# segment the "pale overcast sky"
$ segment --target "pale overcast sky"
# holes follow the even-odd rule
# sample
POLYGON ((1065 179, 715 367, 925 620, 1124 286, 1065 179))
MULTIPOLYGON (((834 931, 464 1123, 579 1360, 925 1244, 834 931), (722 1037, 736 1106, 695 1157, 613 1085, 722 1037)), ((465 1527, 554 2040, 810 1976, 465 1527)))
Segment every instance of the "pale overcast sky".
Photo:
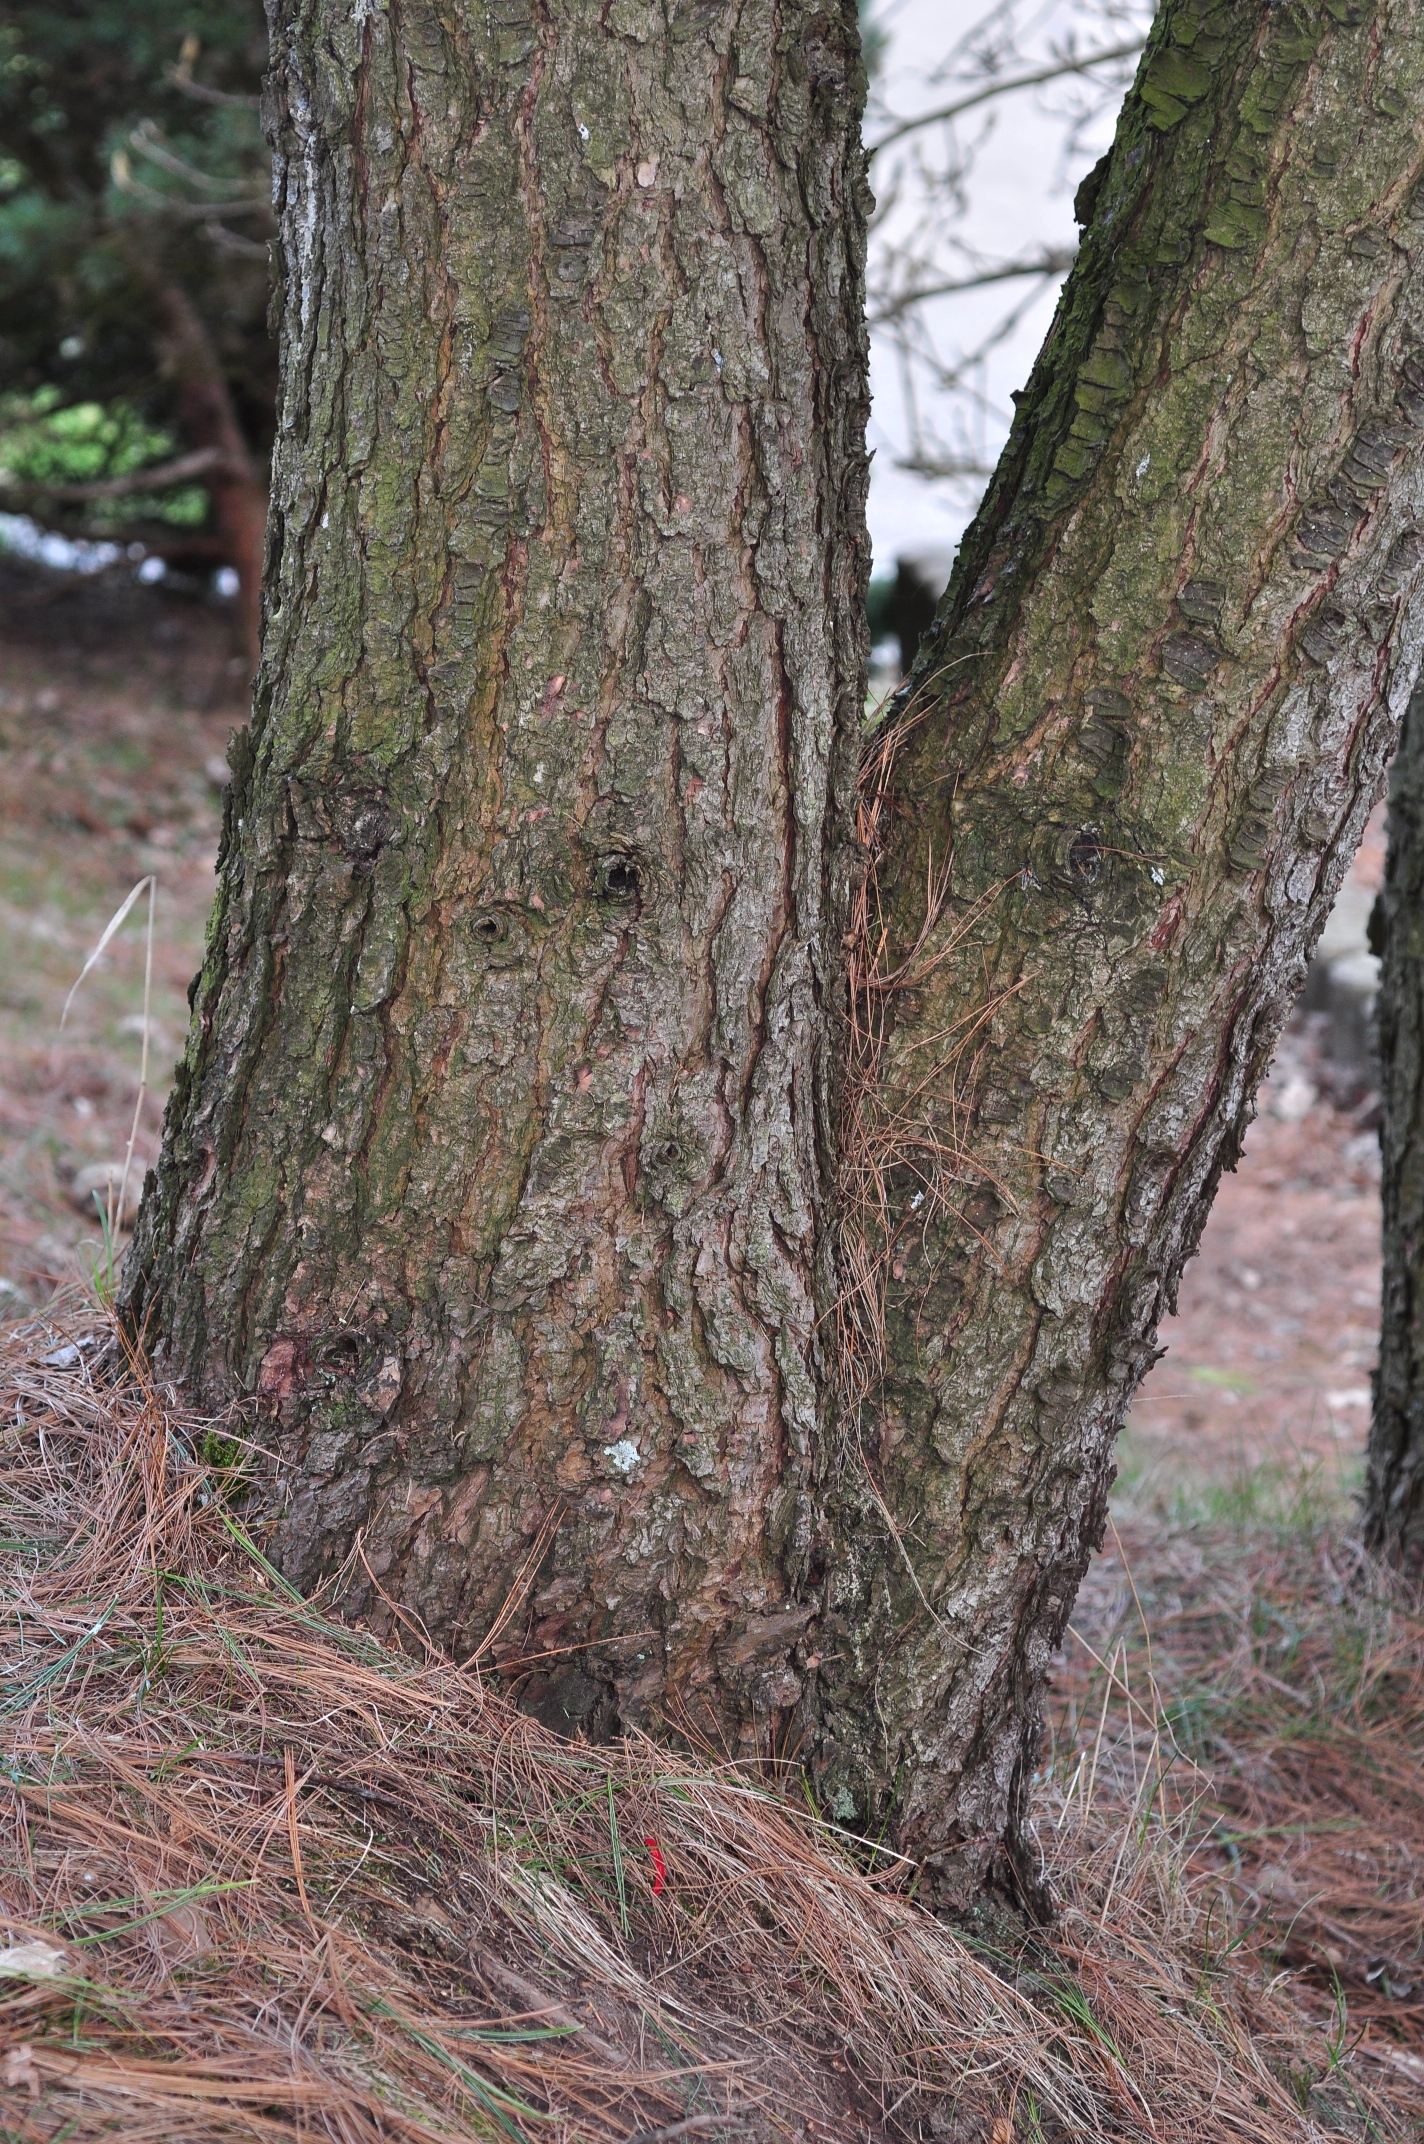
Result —
MULTIPOLYGON (((1017 92, 958 122, 960 146, 977 143, 967 187, 968 209, 953 230, 981 259, 1018 257, 1074 243, 1072 200, 1077 183, 1110 143, 1120 92, 1108 96, 1106 110, 1069 145, 1065 113, 1082 107, 1085 94, 1076 82, 1017 92)), ((941 357, 976 345, 1018 302, 1024 306, 1018 324, 971 377, 977 399, 961 398, 956 413, 943 393, 923 398, 922 414, 944 441, 958 441, 991 466, 1008 429, 1011 390, 1023 384, 1052 317, 1057 288, 1021 281, 937 301, 933 325, 941 357)), ((910 433, 898 354, 873 333, 871 445, 874 451, 869 516, 877 572, 888 571, 897 555, 952 547, 972 513, 974 483, 926 479, 895 466, 908 447, 910 433)), ((874 93, 883 106, 903 117, 939 107, 956 94, 955 85, 934 81, 934 69, 952 44, 990 11, 984 0, 885 0, 872 14, 889 41, 874 93)), ((1021 72, 1047 57, 1076 30, 1079 50, 1093 50, 1128 41, 1150 16, 1149 5, 1092 5, 1092 0, 1044 0, 1038 6, 1017 6, 1023 62, 1007 63, 1003 72, 1021 72)), ((903 235, 927 204, 908 149, 917 140, 929 159, 943 163, 943 129, 932 129, 875 159, 871 181, 883 199, 898 174, 901 198, 884 228, 893 238, 903 235)), ((866 134, 872 142, 880 131, 872 111, 866 134)), ((948 210, 940 209, 940 228, 949 227, 948 210)))

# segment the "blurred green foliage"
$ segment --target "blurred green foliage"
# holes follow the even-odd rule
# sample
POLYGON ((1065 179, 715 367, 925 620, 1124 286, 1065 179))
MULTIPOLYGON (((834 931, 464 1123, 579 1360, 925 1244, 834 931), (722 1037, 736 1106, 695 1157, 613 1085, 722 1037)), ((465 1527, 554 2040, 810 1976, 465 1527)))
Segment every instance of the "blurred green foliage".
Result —
MULTIPOLYGON (((127 398, 65 404, 58 386, 49 384, 33 393, 0 394, 0 471, 24 484, 75 483, 119 477, 172 456, 178 446, 172 432, 149 423, 127 398)), ((207 496, 201 485, 191 484, 154 496, 93 502, 84 509, 89 524, 99 530, 120 530, 138 514, 178 527, 200 527, 207 514, 207 496)), ((4 502, 4 489, 0 484, 0 507, 4 502)))
MULTIPOLYGON (((173 367, 155 294, 165 285, 179 288, 194 307, 214 351, 248 445, 264 459, 271 437, 276 358, 266 326, 271 222, 269 160, 255 105, 267 47, 259 0, 43 0, 6 0, 0 35, 0 464, 30 482, 117 475, 182 448, 173 367)), ((203 494, 191 486, 168 496, 44 514, 49 522, 191 521, 203 494)))

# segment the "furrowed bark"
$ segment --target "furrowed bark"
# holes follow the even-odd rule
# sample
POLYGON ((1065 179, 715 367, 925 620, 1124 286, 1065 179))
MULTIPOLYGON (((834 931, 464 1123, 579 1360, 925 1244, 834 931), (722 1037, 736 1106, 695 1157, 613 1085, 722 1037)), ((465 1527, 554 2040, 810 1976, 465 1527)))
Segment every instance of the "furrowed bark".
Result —
POLYGON ((866 1824, 893 1809, 895 1835, 953 1894, 976 1890, 1017 1840, 1035 1754, 1038 1695, 1107 1506, 1114 1437, 1251 1109, 1251 1098, 1374 797, 1419 661, 1424 619, 1416 525, 1424 512, 1424 208, 1419 196, 1424 60, 1413 6, 1333 0, 1317 9, 1175 0, 1161 12, 1110 157, 1088 184, 1092 222, 994 483, 961 552, 936 625, 868 768, 864 811, 879 844, 854 981, 860 1043, 847 1130, 850 1258, 862 1281, 848 1308, 856 1395, 827 1499, 819 1676, 806 1711, 813 1768, 836 1815, 866 1824))
POLYGON ((1366 1537, 1372 1546, 1417 1576, 1424 1573, 1424 693, 1417 689, 1409 704, 1390 781, 1387 868, 1378 909, 1381 966, 1379 1007, 1382 1107, 1383 1298, 1380 1361, 1376 1374, 1365 1500, 1366 1537))
POLYGON ((675 10, 504 0, 492 26, 310 2, 273 31, 288 308, 266 650, 251 744, 241 753, 195 1026, 125 1280, 125 1314, 198 1401, 254 1397, 282 1566, 302 1584, 339 1575, 350 1606, 417 1617, 453 1648, 485 1647, 549 1721, 598 1733, 646 1720, 743 1752, 799 1749, 838 1820, 890 1827, 950 1897, 1019 1870, 1039 1692, 1106 1505, 1113 1439, 1376 789, 1423 642, 1424 381, 1419 48, 1407 7, 1166 6, 1095 195, 1091 228, 995 481, 912 681, 873 743, 858 802, 873 871, 860 907, 848 829, 859 702, 863 373, 854 19, 793 0, 675 10))
POLYGON ((830 1284, 824 1247, 865 629, 862 74, 851 0, 503 1, 486 12, 285 0, 273 17, 271 106, 287 284, 265 640, 251 739, 240 748, 194 1025, 125 1280, 125 1311, 165 1374, 211 1405, 252 1396, 258 1441, 277 1454, 270 1552, 303 1587, 340 1572, 346 1605, 415 1619, 461 1655, 481 1646, 548 1721, 597 1733, 659 1717, 737 1749, 755 1748, 800 1689, 790 1649, 812 1613, 804 1598, 830 1284))

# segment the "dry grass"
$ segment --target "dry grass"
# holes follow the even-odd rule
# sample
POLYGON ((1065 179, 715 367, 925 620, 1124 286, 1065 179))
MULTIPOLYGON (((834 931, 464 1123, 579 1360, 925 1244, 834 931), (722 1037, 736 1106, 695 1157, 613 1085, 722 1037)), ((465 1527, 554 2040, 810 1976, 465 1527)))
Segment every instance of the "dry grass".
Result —
MULTIPOLYGON (((1071 1824, 1085 1799, 1129 1837, 1146 1827, 1177 1837, 1179 1880, 1201 1911, 1216 1896, 1224 1938, 1253 1959, 1261 1982, 1288 1975, 1295 2005, 1350 2055, 1354 2085, 1379 2079, 1386 2096, 1424 2121, 1424 1615, 1419 1604, 1367 1559, 1348 1527, 1302 1483, 1302 1494, 1264 1522, 1247 1501, 1242 1523, 1126 1527, 1089 1576, 1055 1692, 1053 1776, 1061 1820, 1071 1824)), ((1349 2104, 1345 2071, 1337 2066, 1325 2095, 1349 2104)), ((1304 2092, 1304 2072, 1288 2065, 1284 2073, 1304 2092)))
POLYGON ((1050 1937, 992 1918, 958 1933, 915 1905, 911 1871, 846 1840, 762 1776, 701 1766, 641 1742, 603 1748, 561 1743, 503 1702, 471 1667, 403 1655, 287 1594, 248 1543, 204 1426, 164 1411, 138 1379, 95 1364, 108 1345, 92 1312, 68 1336, 101 1332, 97 1346, 66 1357, 56 1328, 20 1327, 0 1344, 0 1522, 6 1571, 1 1764, 8 1778, 0 1877, 0 2123, 10 2140, 423 2139, 864 2139, 1237 2139, 1278 2144, 1335 2129, 1403 2137, 1420 2094, 1407 2073, 1365 2055, 1314 1991, 1265 1959, 1195 1831, 1187 1800, 1142 1791, 1142 1753, 1125 1721, 1103 1725, 1092 1791, 1046 1787, 1044 1839, 1064 1915, 1050 1937))

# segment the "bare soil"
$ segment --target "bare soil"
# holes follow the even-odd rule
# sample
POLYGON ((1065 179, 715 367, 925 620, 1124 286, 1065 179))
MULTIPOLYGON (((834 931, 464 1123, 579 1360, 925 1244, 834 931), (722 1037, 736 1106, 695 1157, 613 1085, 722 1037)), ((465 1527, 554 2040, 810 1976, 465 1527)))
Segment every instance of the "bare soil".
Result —
POLYGON ((1223 1180, 1198 1256, 1182 1277, 1178 1313, 1161 1327, 1158 1343, 1167 1350, 1145 1382, 1132 1411, 1126 1466, 1161 1476, 1220 1476, 1272 1462, 1311 1462, 1346 1479, 1362 1451, 1369 1420, 1371 1375, 1378 1353, 1380 1272, 1378 1143, 1373 1129, 1360 1131, 1358 1113, 1322 1097, 1302 1121, 1283 1121, 1271 1112, 1282 1091, 1312 1070, 1309 1037, 1297 1028, 1286 1036, 1236 1174, 1223 1180))
POLYGON ((0 1031, 0 1283, 10 1305, 35 1302, 104 1252, 94 1201, 71 1195, 79 1172, 123 1156, 132 1125, 141 1060, 145 899, 81 989, 62 1030, 64 1000, 106 924, 134 885, 152 873, 157 882, 149 1083, 136 1149, 139 1181, 156 1144, 163 1102, 186 1023, 185 992, 200 960, 218 834, 227 737, 245 717, 246 670, 228 609, 139 583, 127 571, 85 583, 0 557, 0 1031))
MULTIPOLYGON (((1311 1470, 1324 1491, 1350 1494, 1359 1475, 1371 1404, 1370 1380, 1378 1355, 1380 1284, 1378 1100, 1365 1069, 1331 1062, 1327 1016, 1304 1013, 1291 1021, 1263 1088, 1238 1168, 1223 1178, 1197 1257, 1183 1273, 1177 1312, 1159 1331, 1163 1355, 1137 1395, 1124 1448, 1124 1484, 1138 1501, 1145 1491, 1159 1502, 1189 1485, 1242 1479, 1266 1466, 1292 1478, 1311 1470)), ((1356 884, 1377 892, 1385 863, 1384 811, 1378 808, 1350 874, 1356 884)))

